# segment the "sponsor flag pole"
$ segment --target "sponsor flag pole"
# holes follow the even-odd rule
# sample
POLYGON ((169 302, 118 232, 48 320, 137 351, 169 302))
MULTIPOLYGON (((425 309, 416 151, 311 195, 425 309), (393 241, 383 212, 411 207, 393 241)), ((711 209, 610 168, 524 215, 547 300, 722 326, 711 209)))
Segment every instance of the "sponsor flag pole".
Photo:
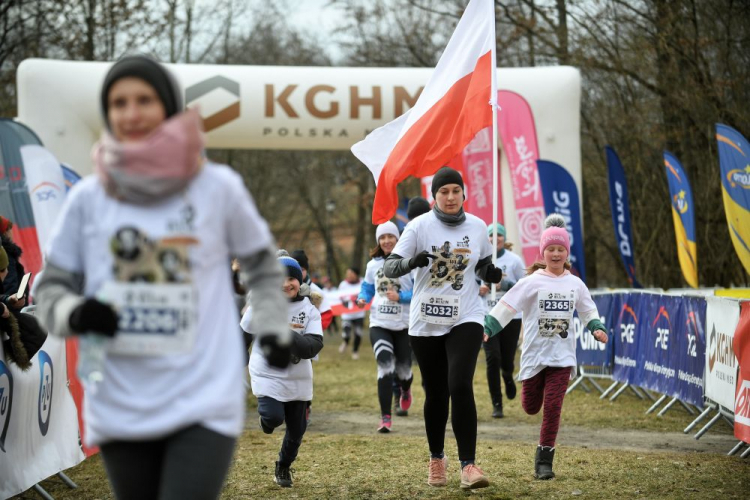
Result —
POLYGON ((670 194, 670 202, 675 231, 679 263, 684 277, 691 287, 698 288, 697 256, 695 222, 694 218, 695 214, 691 187, 686 175, 678 159, 668 151, 664 151, 663 155, 670 194))
MULTIPOLYGON (((493 39, 491 61, 492 64, 490 105, 492 109, 492 161, 493 183, 492 207, 493 235, 492 251, 494 264, 494 257, 497 253, 497 234, 499 191, 498 139, 498 122, 497 115, 499 111, 497 87, 496 48, 496 44, 493 39)), ((491 287, 491 300, 494 302, 496 298, 496 288, 493 284, 491 287)), ((493 28, 495 22, 493 6, 493 28)))
POLYGON ((631 228, 631 222, 628 198, 627 184, 623 167, 617 154, 611 146, 606 146, 605 149, 607 161, 610 203, 617 245, 624 264, 629 283, 633 288, 642 288, 636 278, 633 240, 631 228))
POLYGON ((747 274, 750 274, 750 226, 747 222, 750 218, 750 145, 745 137, 733 128, 722 124, 716 124, 716 137, 718 144, 719 159, 721 174, 722 196, 731 239, 740 260, 747 274))

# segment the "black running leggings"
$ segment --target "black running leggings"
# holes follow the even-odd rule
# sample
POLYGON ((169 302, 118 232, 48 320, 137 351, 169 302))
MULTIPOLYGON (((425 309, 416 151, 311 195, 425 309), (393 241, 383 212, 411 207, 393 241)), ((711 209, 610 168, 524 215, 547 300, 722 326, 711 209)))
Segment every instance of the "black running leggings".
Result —
POLYGON ((411 350, 407 329, 397 331, 375 326, 369 328, 370 337, 378 368, 378 397, 382 415, 390 415, 393 392, 394 381, 398 383, 400 397, 400 390, 409 391, 413 379, 411 367, 411 350))
POLYGON ((425 392, 424 417, 429 448, 432 455, 438 455, 444 452, 445 433, 450 400, 452 428, 457 441, 459 459, 463 461, 475 460, 477 432, 477 415, 473 391, 473 381, 476 364, 483 337, 483 326, 478 323, 465 323, 453 327, 448 334, 435 337, 410 337, 412 348, 416 356, 424 384, 425 392))
POLYGON ((258 401, 258 412, 265 424, 275 429, 286 423, 286 429, 279 455, 279 464, 289 468, 296 458, 307 426, 306 413, 309 401, 296 401, 282 402, 268 396, 259 396, 258 401))
POLYGON ((521 319, 513 319, 496 335, 483 344, 486 360, 486 371, 489 390, 493 405, 502 407, 502 400, 500 372, 502 370, 505 377, 511 377, 514 370, 515 356, 520 335, 521 319))
POLYGON ((116 498, 120 500, 179 500, 184 498, 211 500, 218 498, 230 466, 236 439, 218 433, 199 425, 193 425, 161 439, 145 441, 115 441, 101 445, 101 452, 107 474, 116 498))

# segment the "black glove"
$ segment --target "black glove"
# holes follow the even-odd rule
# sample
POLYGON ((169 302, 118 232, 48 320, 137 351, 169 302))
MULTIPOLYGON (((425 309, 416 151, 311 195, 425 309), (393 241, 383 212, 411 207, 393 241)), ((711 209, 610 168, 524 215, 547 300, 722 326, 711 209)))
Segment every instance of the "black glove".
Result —
POLYGON ((497 267, 492 264, 490 264, 487 269, 485 275, 485 281, 496 284, 501 282, 503 273, 501 269, 497 267))
POLYGON ((414 257, 409 260, 409 268, 414 269, 424 267, 430 265, 430 258, 435 258, 435 256, 431 254, 426 251, 422 251, 414 257))
POLYGON ((96 333, 110 337, 114 336, 118 328, 118 316, 114 309, 110 306, 92 298, 88 298, 73 310, 69 319, 69 327, 75 332, 80 334, 89 333, 96 333))
POLYGON ((289 345, 283 346, 278 344, 278 339, 276 335, 266 335, 260 338, 260 343, 259 345, 265 358, 270 365, 281 369, 285 368, 289 365, 291 358, 291 350, 289 345))

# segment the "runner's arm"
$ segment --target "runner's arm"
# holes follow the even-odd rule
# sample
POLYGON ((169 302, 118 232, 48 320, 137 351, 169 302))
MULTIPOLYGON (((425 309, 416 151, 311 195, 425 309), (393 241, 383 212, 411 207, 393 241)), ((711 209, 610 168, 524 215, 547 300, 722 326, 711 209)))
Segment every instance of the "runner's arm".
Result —
POLYGON ((84 279, 82 274, 68 271, 55 265, 48 259, 42 272, 37 277, 33 292, 37 306, 35 315, 46 329, 51 333, 56 335, 67 336, 75 334, 70 327, 69 320, 74 309, 84 303, 85 299, 82 295, 84 279))
POLYGON ((281 288, 284 278, 284 274, 272 248, 267 248, 249 256, 239 257, 241 284, 250 292, 249 301, 253 311, 251 331, 260 339, 267 335, 276 335, 280 345, 289 345, 291 341, 291 333, 286 322, 288 305, 281 288))
POLYGON ((291 330, 292 340, 291 350, 292 354, 302 359, 312 359, 318 354, 323 347, 323 338, 321 335, 313 334, 300 334, 291 330))
POLYGON ((391 278, 397 278, 408 274, 411 272, 410 261, 412 259, 402 257, 392 252, 386 259, 383 269, 386 277, 391 278))

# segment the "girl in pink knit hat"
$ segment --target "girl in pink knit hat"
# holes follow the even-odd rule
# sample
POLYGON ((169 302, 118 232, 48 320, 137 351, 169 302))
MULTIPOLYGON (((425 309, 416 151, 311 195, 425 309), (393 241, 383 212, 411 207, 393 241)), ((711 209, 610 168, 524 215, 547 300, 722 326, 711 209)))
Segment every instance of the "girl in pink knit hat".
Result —
POLYGON ((540 479, 551 479, 555 476, 552 466, 563 401, 570 377, 575 373, 576 359, 575 337, 572 333, 573 313, 577 310, 582 321, 599 342, 606 343, 608 339, 607 332, 586 285, 569 271, 570 240, 563 217, 558 214, 552 214, 545 221, 545 229, 540 240, 540 253, 542 260, 529 268, 529 274, 508 291, 485 318, 485 340, 497 334, 511 321, 519 311, 523 314, 524 337, 522 351, 520 377, 522 381, 522 407, 527 414, 537 414, 543 407, 543 417, 539 441, 535 457, 535 478, 540 479))

